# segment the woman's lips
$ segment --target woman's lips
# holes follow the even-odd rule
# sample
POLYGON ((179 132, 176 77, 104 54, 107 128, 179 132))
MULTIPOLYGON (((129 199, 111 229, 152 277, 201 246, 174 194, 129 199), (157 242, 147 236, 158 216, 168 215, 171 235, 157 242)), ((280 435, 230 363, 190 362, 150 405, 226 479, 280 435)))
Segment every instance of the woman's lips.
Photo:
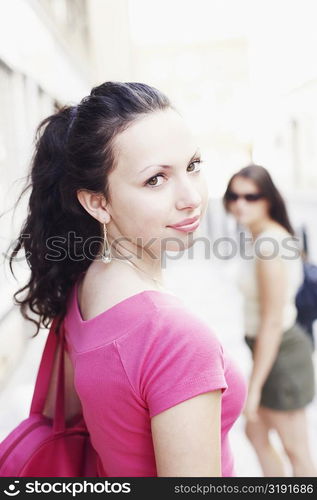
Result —
POLYGON ((169 227, 176 230, 184 232, 188 232, 193 231, 197 229, 200 223, 198 218, 198 220, 190 224, 189 224, 182 226, 167 226, 169 227))

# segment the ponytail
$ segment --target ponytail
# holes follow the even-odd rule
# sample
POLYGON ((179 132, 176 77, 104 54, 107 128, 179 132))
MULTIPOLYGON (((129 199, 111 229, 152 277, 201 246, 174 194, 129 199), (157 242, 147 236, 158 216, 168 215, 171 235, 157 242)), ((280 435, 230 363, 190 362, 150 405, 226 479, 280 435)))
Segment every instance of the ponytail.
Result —
POLYGON ((41 324, 27 315, 27 308, 40 317, 44 327, 48 328, 51 319, 58 315, 64 315, 66 306, 66 291, 72 283, 70 278, 78 274, 69 257, 67 250, 67 234, 68 226, 65 222, 67 218, 62 195, 62 186, 66 176, 68 159, 67 148, 68 130, 71 124, 73 107, 64 107, 58 112, 44 119, 37 128, 35 150, 32 160, 29 183, 22 194, 32 186, 32 191, 29 199, 28 214, 15 247, 14 247, 9 260, 10 269, 13 275, 12 262, 14 258, 23 246, 31 275, 26 285, 14 294, 15 303, 20 305, 22 316, 36 324, 38 333, 41 324), (16 297, 27 288, 29 292, 24 299, 20 300, 16 297), (54 249, 54 239, 58 244, 58 250, 54 249))

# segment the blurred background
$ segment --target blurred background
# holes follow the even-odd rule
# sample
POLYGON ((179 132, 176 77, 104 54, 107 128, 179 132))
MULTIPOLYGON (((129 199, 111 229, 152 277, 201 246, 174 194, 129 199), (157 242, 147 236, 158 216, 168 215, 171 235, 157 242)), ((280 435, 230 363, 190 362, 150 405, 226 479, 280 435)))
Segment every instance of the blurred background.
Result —
MULTIPOLYGON (((0 212, 8 211, 0 220, 0 244, 2 254, 16 235, 26 215, 27 195, 13 215, 11 209, 22 189, 33 150, 35 129, 39 121, 64 104, 77 104, 93 87, 107 80, 138 81, 150 84, 165 92, 190 124, 200 144, 203 158, 209 165, 206 171, 210 196, 207 216, 199 231, 213 242, 218 236, 235 235, 235 223, 223 212, 221 198, 230 175, 251 161, 266 166, 286 200, 292 221, 299 234, 305 228, 310 260, 317 263, 317 42, 315 0, 104 0, 0 0, 0 212)), ((37 369, 46 334, 29 341, 29 336, 34 333, 33 325, 23 320, 11 296, 23 282, 29 270, 23 261, 16 265, 18 282, 13 279, 6 264, 0 267, 0 440, 27 415, 37 369)), ((250 355, 242 341, 241 298, 230 278, 234 263, 224 260, 206 262, 198 253, 194 261, 178 261, 170 265, 169 284, 197 312, 206 318, 247 374, 250 368, 250 355), (230 316, 227 311, 228 300, 231 305, 230 316), (187 286, 197 282, 197 287, 187 286)), ((261 474, 254 454, 243 433, 243 416, 232 433, 232 441, 237 460, 237 475, 256 476, 261 474)), ((309 408, 312 443, 317 444, 316 401, 309 408)))

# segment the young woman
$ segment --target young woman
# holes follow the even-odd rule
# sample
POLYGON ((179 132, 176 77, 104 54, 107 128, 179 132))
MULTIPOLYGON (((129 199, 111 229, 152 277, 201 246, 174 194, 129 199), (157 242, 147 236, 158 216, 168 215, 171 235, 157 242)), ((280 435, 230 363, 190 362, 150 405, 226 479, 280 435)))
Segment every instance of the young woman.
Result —
MULTIPOLYGON (((73 370, 76 389, 93 445, 99 455, 98 472, 99 476, 234 476, 234 466, 227 433, 241 412, 246 394, 245 382, 238 369, 225 353, 217 337, 206 323, 188 311, 181 300, 164 288, 161 260, 164 251, 184 249, 193 244, 190 238, 206 211, 208 196, 197 145, 185 123, 166 97, 156 89, 141 83, 107 82, 95 88, 76 106, 64 108, 41 122, 31 173, 31 192, 28 217, 22 230, 20 240, 11 257, 23 246, 27 253, 32 275, 26 287, 29 294, 20 302, 24 315, 27 307, 38 314, 37 332, 42 322, 46 327, 57 314, 63 316, 69 355, 68 370, 73 370)), ((76 412, 76 401, 68 402, 68 413, 76 412)), ((45 412, 52 415, 51 394, 45 412)))
POLYGON ((244 411, 246 418, 246 434, 253 445, 257 454, 265 476, 284 476, 284 471, 281 460, 271 444, 268 434, 271 428, 277 431, 290 462, 295 476, 314 476, 316 473, 309 450, 305 408, 314 398, 314 373, 312 359, 312 346, 309 337, 296 322, 295 296, 303 278, 301 261, 283 199, 274 184, 267 170, 258 165, 249 165, 232 176, 224 196, 224 206, 251 234, 251 248, 245 248, 239 278, 239 283, 244 296, 245 312, 245 339, 253 354, 253 367, 251 373, 247 400, 244 411))

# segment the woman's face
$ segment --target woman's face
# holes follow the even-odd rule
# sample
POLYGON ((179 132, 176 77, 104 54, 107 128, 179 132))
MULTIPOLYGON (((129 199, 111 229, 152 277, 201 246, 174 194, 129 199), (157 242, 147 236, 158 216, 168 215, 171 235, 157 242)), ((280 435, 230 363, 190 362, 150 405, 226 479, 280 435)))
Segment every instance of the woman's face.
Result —
POLYGON ((108 233, 111 238, 126 237, 139 246, 147 246, 148 251, 157 254, 158 249, 176 251, 188 248, 192 239, 188 239, 196 229, 186 232, 169 227, 189 218, 198 216, 201 220, 207 210, 208 194, 206 180, 202 171, 203 167, 199 163, 200 155, 195 140, 183 119, 174 110, 168 109, 147 114, 133 123, 115 138, 114 146, 117 162, 115 169, 108 176, 111 203, 106 207, 112 219, 107 226, 108 233), (165 242, 162 247, 161 240, 165 242))
MULTIPOLYGON (((230 212, 236 219, 239 223, 245 226, 250 227, 268 218, 269 216, 269 201, 265 198, 261 198, 256 201, 247 201, 244 197, 240 197, 235 201, 230 201, 228 207, 230 212)), ((259 194, 260 191, 256 184, 252 180, 242 177, 235 177, 232 182, 230 187, 230 191, 238 195, 255 194, 259 194)))

